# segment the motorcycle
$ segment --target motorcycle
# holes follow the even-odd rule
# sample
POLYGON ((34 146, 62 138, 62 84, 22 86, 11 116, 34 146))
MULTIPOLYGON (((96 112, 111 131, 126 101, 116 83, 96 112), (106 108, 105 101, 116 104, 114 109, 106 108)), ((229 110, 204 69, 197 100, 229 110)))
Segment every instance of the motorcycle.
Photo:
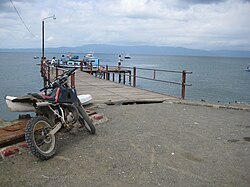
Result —
POLYGON ((85 126, 88 132, 95 134, 96 130, 91 120, 82 105, 79 99, 75 88, 70 88, 68 84, 68 78, 74 73, 77 68, 75 68, 65 72, 48 85, 41 89, 40 92, 44 91, 46 94, 30 93, 25 96, 18 97, 13 99, 11 103, 21 103, 28 106, 33 106, 36 116, 31 119, 28 123, 26 127, 25 134, 25 139, 32 154, 42 160, 47 160, 51 158, 55 155, 57 147, 56 140, 56 134, 60 129, 65 128, 72 128, 75 123, 78 122, 83 126, 85 126))

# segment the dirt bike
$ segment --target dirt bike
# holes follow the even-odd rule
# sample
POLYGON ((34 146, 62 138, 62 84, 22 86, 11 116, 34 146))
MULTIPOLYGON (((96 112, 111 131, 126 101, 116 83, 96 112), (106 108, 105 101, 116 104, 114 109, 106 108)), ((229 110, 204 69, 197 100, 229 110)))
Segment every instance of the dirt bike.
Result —
POLYGON ((48 85, 40 90, 40 91, 50 92, 46 94, 31 93, 25 96, 19 97, 12 99, 12 103, 21 103, 27 107, 33 106, 36 116, 31 119, 28 123, 26 127, 25 134, 25 139, 30 149, 32 154, 42 160, 46 160, 49 159, 55 155, 57 147, 56 140, 56 134, 60 129, 72 127, 75 123, 79 121, 81 125, 85 126, 88 131, 94 135, 96 130, 91 120, 82 105, 79 99, 75 88, 70 88, 68 84, 68 79, 74 72, 78 68, 74 68, 65 72, 48 85))

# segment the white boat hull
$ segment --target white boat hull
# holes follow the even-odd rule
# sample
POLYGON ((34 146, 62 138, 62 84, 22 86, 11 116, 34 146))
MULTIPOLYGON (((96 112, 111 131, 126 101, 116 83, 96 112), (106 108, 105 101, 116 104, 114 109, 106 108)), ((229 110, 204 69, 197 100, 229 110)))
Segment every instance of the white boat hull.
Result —
POLYGON ((10 111, 15 112, 32 112, 36 109, 30 104, 26 103, 12 102, 12 100, 13 100, 17 97, 11 96, 7 96, 5 97, 6 103, 10 111))
MULTIPOLYGON (((13 102, 11 101, 17 97, 11 96, 7 96, 5 97, 6 103, 10 111, 15 112, 33 112, 35 111, 35 107, 34 109, 33 105, 26 103, 17 102, 13 102)), ((92 101, 92 96, 89 94, 85 94, 81 95, 78 95, 78 97, 82 105, 85 105, 83 106, 90 104, 92 101)))
POLYGON ((76 96, 78 97, 80 101, 83 106, 90 104, 92 101, 92 96, 89 94, 84 94, 76 96))

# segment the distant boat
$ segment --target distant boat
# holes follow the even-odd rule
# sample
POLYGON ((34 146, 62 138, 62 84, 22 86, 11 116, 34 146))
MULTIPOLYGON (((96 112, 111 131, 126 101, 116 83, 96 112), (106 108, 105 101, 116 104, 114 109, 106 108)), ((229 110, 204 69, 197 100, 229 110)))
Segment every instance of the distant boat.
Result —
POLYGON ((83 59, 83 63, 86 65, 88 65, 92 64, 92 68, 93 67, 95 68, 99 66, 99 62, 100 60, 98 58, 94 57, 93 52, 90 52, 86 54, 83 59))
POLYGON ((250 72, 250 66, 249 66, 244 70, 250 72))
POLYGON ((60 63, 57 65, 58 67, 67 68, 73 68, 75 67, 80 68, 82 62, 82 67, 85 68, 89 68, 90 64, 92 64, 92 67, 95 68, 99 66, 99 59, 94 57, 93 52, 86 54, 83 59, 84 60, 80 60, 79 56, 73 56, 72 54, 68 55, 67 56, 65 59, 61 59, 60 63))
POLYGON ((127 54, 123 57, 126 59, 131 59, 131 56, 127 54))
POLYGON ((34 59, 39 59, 39 57, 38 56, 34 56, 34 59))

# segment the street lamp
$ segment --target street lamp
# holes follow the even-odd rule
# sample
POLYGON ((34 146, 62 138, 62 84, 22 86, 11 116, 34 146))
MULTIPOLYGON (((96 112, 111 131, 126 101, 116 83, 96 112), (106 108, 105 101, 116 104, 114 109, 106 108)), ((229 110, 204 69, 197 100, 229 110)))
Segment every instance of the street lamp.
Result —
POLYGON ((54 21, 56 19, 55 15, 47 17, 46 17, 42 19, 42 63, 44 59, 44 21, 47 19, 53 18, 54 21))

